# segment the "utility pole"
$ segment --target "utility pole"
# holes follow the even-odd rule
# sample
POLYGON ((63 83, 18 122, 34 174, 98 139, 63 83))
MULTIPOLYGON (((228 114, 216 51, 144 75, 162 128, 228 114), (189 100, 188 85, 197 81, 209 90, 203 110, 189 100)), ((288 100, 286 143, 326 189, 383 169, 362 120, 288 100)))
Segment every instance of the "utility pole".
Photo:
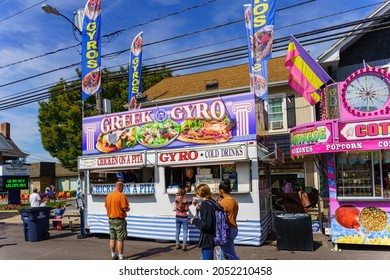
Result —
POLYGON ((96 107, 97 113, 98 115, 102 114, 102 94, 103 93, 99 92, 95 94, 96 98, 96 107))

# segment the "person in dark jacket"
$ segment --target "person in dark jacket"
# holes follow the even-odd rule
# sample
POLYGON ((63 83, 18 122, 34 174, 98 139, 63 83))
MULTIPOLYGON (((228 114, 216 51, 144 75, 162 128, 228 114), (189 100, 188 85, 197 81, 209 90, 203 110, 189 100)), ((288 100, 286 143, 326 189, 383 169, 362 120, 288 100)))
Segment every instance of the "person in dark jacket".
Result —
POLYGON ((201 260, 214 260, 214 248, 215 250, 214 238, 216 233, 215 230, 215 208, 213 207, 218 207, 219 204, 212 198, 212 194, 210 189, 207 184, 200 184, 196 189, 196 195, 203 201, 200 205, 196 200, 192 203, 199 209, 199 215, 198 215, 190 220, 190 223, 196 226, 200 231, 200 237, 198 247, 201 248, 201 260))

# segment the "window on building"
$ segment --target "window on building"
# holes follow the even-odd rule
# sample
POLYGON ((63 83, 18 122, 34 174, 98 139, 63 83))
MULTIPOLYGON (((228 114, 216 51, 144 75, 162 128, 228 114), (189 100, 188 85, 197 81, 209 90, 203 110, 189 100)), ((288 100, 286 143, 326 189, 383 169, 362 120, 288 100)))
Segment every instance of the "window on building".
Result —
POLYGON ((269 129, 272 130, 281 130, 286 129, 285 124, 284 118, 284 114, 285 110, 284 109, 285 105, 284 102, 284 98, 280 97, 276 97, 278 98, 270 98, 269 101, 269 129))
POLYGON ((269 131, 285 131, 289 128, 296 126, 295 103, 295 99, 293 95, 286 96, 284 93, 269 99, 269 110, 268 114, 269 120, 269 131))
POLYGON ((57 181, 57 191, 66 191, 70 190, 66 187, 66 182, 65 178, 58 178, 57 181))
POLYGON ((133 169, 113 170, 109 172, 90 172, 90 179, 91 183, 96 184, 106 183, 109 184, 113 184, 120 179, 121 180, 126 183, 138 183, 155 182, 154 175, 154 169, 151 167, 147 167, 140 169, 133 169))

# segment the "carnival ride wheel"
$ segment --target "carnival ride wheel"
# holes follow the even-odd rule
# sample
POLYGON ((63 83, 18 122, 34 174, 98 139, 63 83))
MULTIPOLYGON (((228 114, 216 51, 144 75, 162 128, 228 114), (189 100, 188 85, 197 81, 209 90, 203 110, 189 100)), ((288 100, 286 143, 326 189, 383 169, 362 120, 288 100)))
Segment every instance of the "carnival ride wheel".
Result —
POLYGON ((390 114, 390 81, 388 72, 381 69, 373 68, 365 68, 354 73, 346 79, 344 86, 342 88, 342 100, 347 110, 354 115, 358 115, 359 116, 384 114, 390 114))

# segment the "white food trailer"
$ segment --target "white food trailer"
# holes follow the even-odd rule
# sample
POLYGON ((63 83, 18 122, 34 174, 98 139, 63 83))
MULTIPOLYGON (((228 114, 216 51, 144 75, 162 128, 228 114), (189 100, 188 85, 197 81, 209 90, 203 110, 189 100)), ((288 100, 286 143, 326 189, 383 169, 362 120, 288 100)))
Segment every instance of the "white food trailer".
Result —
MULTIPOLYGON (((270 191, 266 176, 259 176, 261 159, 267 157, 268 151, 265 147, 266 136, 261 136, 263 129, 263 116, 262 105, 252 93, 245 93, 153 108, 148 108, 86 118, 83 119, 83 154, 78 161, 79 170, 85 172, 86 216, 86 225, 91 233, 109 233, 108 220, 104 203, 107 194, 111 193, 118 178, 124 179, 125 184, 124 193, 128 196, 131 206, 131 211, 126 219, 128 223, 128 236, 160 240, 175 240, 175 214, 171 206, 174 201, 177 188, 183 186, 187 180, 191 180, 192 190, 186 197, 190 200, 195 196, 194 188, 201 183, 207 183, 217 195, 218 185, 224 178, 229 177, 232 183, 232 193, 239 203, 239 212, 237 220, 239 233, 235 243, 258 246, 263 244, 267 237, 271 227, 270 191), (185 173, 189 170, 193 173, 193 178, 187 178, 185 173)), ((197 241, 200 233, 195 227, 189 225, 189 241, 197 241)), ((195 208, 190 205, 190 216, 195 214, 195 208)))

